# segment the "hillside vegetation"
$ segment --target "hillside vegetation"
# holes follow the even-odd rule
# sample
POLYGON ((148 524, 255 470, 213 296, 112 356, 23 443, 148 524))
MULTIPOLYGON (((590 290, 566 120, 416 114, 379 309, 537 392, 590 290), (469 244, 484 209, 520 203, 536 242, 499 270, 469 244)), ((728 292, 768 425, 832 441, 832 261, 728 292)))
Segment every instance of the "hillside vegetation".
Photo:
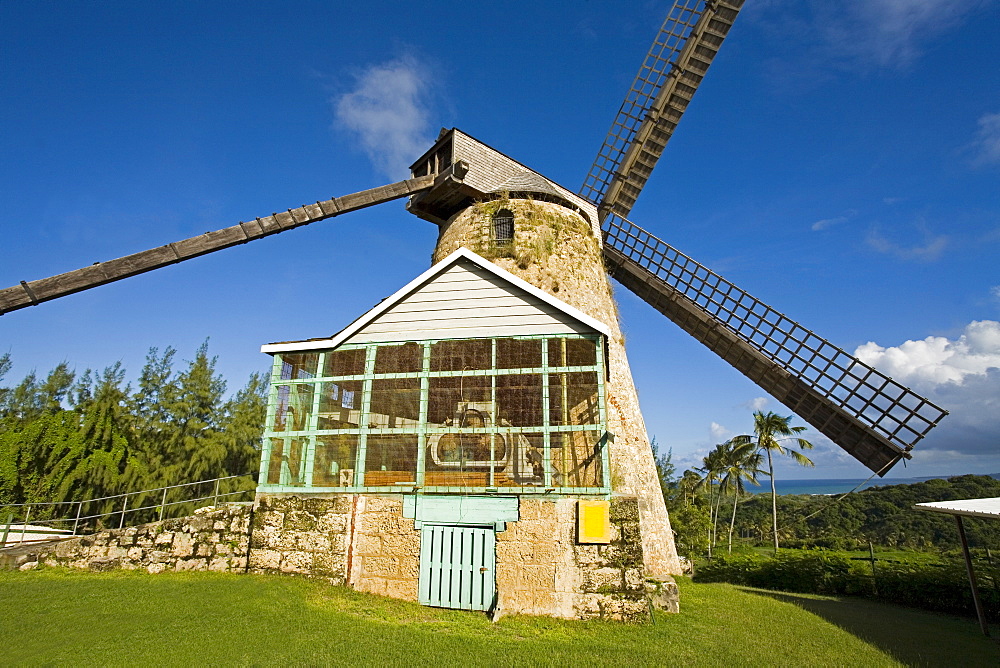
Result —
MULTIPOLYGON (((869 541, 878 546, 917 549, 958 549, 959 543, 954 519, 948 516, 914 510, 915 503, 974 498, 1000 497, 1000 480, 988 476, 964 475, 909 484, 878 486, 850 494, 841 499, 827 496, 785 495, 778 497, 778 517, 783 547, 824 547, 844 549, 866 548, 869 541)), ((770 519, 770 499, 765 495, 757 495, 739 505, 735 527, 736 535, 757 537, 767 530, 770 519)), ((972 547, 1000 549, 1000 522, 970 518, 966 522, 966 531, 972 547)))

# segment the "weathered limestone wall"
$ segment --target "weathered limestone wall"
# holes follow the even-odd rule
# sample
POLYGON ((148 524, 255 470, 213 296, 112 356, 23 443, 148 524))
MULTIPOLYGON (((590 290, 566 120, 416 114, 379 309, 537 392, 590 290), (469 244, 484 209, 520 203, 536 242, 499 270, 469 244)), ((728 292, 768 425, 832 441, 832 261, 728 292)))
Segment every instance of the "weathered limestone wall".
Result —
MULTIPOLYGON (((576 540, 576 501, 572 499, 545 500, 522 499, 520 503, 521 520, 508 524, 507 530, 497 534, 497 589, 499 593, 499 609, 506 614, 541 614, 567 618, 600 618, 632 621, 648 617, 647 589, 644 573, 638 504, 635 498, 614 498, 611 503, 611 543, 607 545, 595 544, 578 544, 576 540)), ((676 612, 676 586, 672 581, 666 584, 673 596, 662 607, 676 612)))
POLYGON ((524 199, 501 198, 477 204, 457 214, 441 227, 433 261, 438 262, 459 247, 466 247, 532 284, 606 324, 612 334, 609 344, 608 424, 616 439, 610 450, 612 486, 615 493, 638 497, 646 576, 664 580, 681 572, 669 520, 656 474, 655 464, 642 417, 626 354, 610 282, 604 267, 601 242, 592 225, 576 212, 554 203, 524 199), (502 207, 512 211, 515 216, 513 245, 497 246, 491 242, 492 214, 502 207))
POLYGON ((401 499, 361 495, 337 495, 326 497, 262 496, 258 498, 253 520, 249 566, 250 572, 296 574, 329 578, 335 584, 346 584, 357 590, 416 602, 419 569, 420 533, 414 527, 414 521, 403 517, 401 499))
POLYGON ((193 516, 166 520, 139 526, 107 530, 91 535, 64 540, 54 545, 40 546, 37 552, 25 554, 21 567, 30 567, 36 563, 94 570, 143 569, 155 574, 166 570, 185 571, 241 571, 246 569, 251 508, 246 505, 229 505, 217 508, 211 507, 199 510, 193 516))
POLYGON ((258 573, 278 573, 308 575, 329 578, 338 585, 346 582, 346 561, 353 497, 318 498, 291 496, 262 496, 257 498, 251 529, 248 571, 258 573))

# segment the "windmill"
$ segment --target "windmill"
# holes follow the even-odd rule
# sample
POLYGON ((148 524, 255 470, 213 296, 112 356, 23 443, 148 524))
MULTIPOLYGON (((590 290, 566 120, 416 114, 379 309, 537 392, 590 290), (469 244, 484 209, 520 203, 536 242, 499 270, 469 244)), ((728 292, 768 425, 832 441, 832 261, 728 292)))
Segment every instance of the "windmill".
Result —
MULTIPOLYGON (((403 515, 425 525, 428 549, 418 557, 433 563, 435 541, 454 541, 456 521, 452 498, 520 498, 522 511, 484 502, 487 511, 458 510, 477 519, 467 526, 523 522, 527 499, 570 497, 583 503, 619 494, 636 498, 644 575, 662 579, 677 571, 676 555, 607 280, 609 274, 756 383, 877 474, 883 475, 944 417, 944 411, 750 295, 628 220, 632 207, 741 9, 741 0, 679 0, 672 6, 579 192, 574 193, 457 129, 442 132, 435 144, 415 162, 406 181, 289 210, 107 262, 0 291, 0 314, 369 206, 406 197, 408 210, 441 228, 433 268, 332 338, 264 346, 276 359, 266 447, 262 464, 262 490, 276 495, 319 490, 402 496, 403 515), (488 283, 518 303, 505 303, 496 330, 477 329, 474 336, 426 334, 441 324, 413 305, 453 278, 455 271, 488 283), (413 460, 398 464, 391 436, 407 436, 408 420, 416 424, 413 460), (536 417, 514 418, 509 405, 536 394, 545 404, 536 417), (448 405, 428 429, 428 415, 419 412, 437 386, 448 405), (380 381, 397 381, 400 390, 373 409, 372 388, 380 381), (423 338, 400 334, 405 312, 425 323, 423 338), (377 372, 378 353, 393 344, 393 371, 377 372), (521 351, 516 366, 497 367, 504 346, 521 351), (523 337, 507 321, 511 306, 527 319, 523 337), (462 348, 447 341, 492 341, 490 349, 462 348), (506 386, 502 369, 516 369, 523 383, 506 386), (434 367, 436 345, 451 366, 434 367), (586 418, 582 409, 594 396, 597 413, 586 418), (589 357, 574 358, 571 349, 585 349, 589 357)), ((591 506, 578 505, 577 524, 586 530, 591 506)), ((557 604, 516 607, 511 597, 507 608, 550 612, 557 604)), ((469 541, 502 540, 469 530, 469 541)), ((594 517, 613 520, 616 511, 597 508, 594 517)), ((497 569, 508 567, 495 543, 497 569)), ((597 595, 594 584, 569 586, 597 595)), ((582 545, 606 543, 599 537, 582 545)), ((582 607, 578 598, 564 605, 582 607)))

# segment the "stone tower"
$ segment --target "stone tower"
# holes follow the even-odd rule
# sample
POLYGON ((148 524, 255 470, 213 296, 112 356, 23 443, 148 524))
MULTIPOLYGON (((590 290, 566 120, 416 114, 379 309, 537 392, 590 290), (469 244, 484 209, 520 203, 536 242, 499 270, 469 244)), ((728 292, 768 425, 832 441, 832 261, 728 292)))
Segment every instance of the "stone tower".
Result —
POLYGON ((610 332, 607 354, 609 377, 607 381, 608 428, 616 437, 610 448, 611 484, 614 495, 637 497, 646 575, 658 580, 681 571, 652 453, 626 355, 610 281, 604 267, 596 207, 517 162, 457 130, 443 131, 436 145, 412 166, 414 175, 437 174, 438 187, 412 199, 408 210, 439 225, 439 237, 432 261, 437 262, 462 246, 493 262, 522 279, 605 324, 610 332))

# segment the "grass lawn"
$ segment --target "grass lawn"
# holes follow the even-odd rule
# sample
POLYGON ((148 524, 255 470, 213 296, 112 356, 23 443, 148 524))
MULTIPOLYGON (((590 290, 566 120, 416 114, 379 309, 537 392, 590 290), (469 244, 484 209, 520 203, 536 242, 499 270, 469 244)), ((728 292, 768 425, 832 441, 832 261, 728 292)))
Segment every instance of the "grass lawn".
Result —
POLYGON ((577 622, 514 616, 491 625, 482 614, 428 608, 298 578, 199 573, 149 574, 132 572, 90 573, 48 569, 34 572, 0 572, 0 663, 7 665, 62 664, 116 666, 149 664, 156 665, 519 665, 618 666, 638 665, 787 666, 1000 665, 1000 647, 982 636, 974 620, 955 618, 870 602, 752 590, 728 585, 681 582, 682 614, 657 614, 654 624, 630 625, 608 622, 577 622))

